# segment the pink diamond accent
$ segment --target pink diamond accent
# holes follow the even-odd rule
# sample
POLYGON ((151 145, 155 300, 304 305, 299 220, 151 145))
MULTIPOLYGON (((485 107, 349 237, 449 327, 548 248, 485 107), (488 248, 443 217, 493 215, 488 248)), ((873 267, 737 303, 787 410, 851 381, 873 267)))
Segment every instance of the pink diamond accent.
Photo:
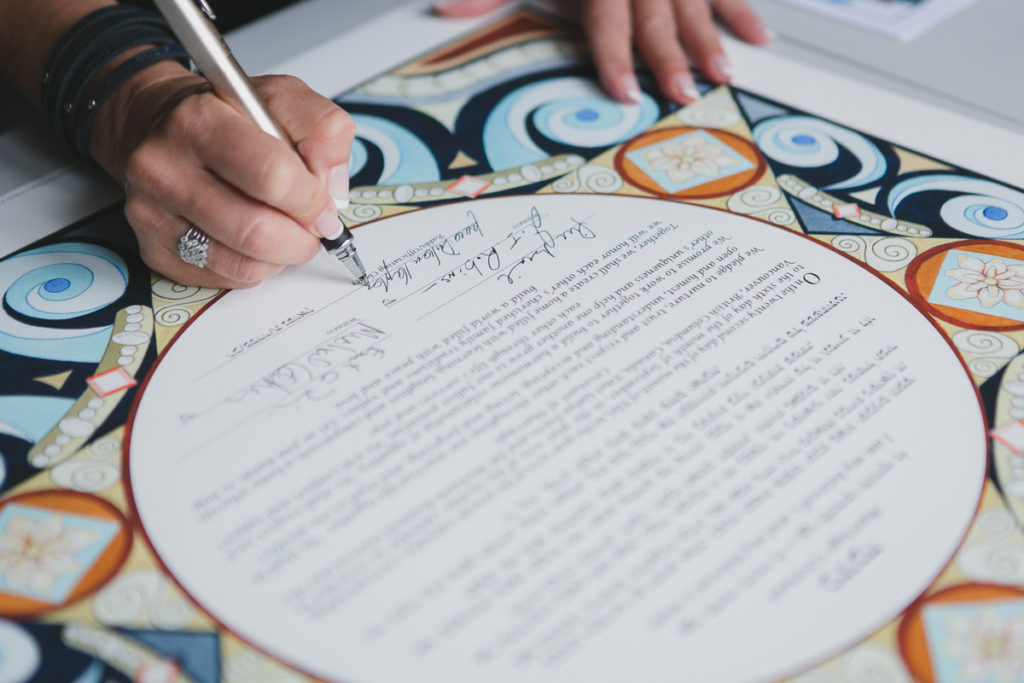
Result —
POLYGON ((108 371, 87 378, 86 382, 98 396, 105 397, 109 395, 136 385, 138 382, 121 367, 117 367, 108 371))
POLYGON ((990 430, 991 436, 1018 455, 1024 453, 1024 423, 1020 420, 1019 419, 995 429, 990 430))
POLYGON ((839 219, 856 217, 861 215, 861 210, 857 204, 849 203, 847 204, 836 204, 833 208, 835 216, 839 219))
POLYGON ((475 198, 487 188, 491 183, 482 179, 467 175, 464 175, 447 188, 448 191, 468 198, 475 198))

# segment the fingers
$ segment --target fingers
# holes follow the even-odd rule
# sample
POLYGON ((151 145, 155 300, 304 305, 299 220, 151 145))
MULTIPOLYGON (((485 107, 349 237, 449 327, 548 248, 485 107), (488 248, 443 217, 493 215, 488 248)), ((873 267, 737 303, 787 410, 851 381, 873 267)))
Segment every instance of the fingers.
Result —
POLYGON ((185 163, 184 157, 145 148, 131 162, 131 185, 125 207, 126 216, 136 231, 144 259, 150 266, 171 277, 188 277, 181 282, 221 287, 250 286, 275 273, 285 266, 306 262, 318 252, 319 241, 290 217, 239 192, 208 171, 185 163), (209 246, 210 262, 202 271, 180 261, 177 254, 178 241, 191 224, 198 226, 212 239, 209 246), (147 173, 135 167, 152 168, 151 161, 160 160, 167 173, 147 173), (219 277, 214 285, 211 276, 219 277))
POLYGON ((639 99, 639 89, 633 69, 631 45, 635 42, 640 55, 653 73, 662 92, 676 103, 686 104, 699 96, 690 66, 699 70, 707 80, 717 83, 729 82, 734 73, 722 47, 714 20, 716 14, 740 39, 759 44, 771 42, 773 36, 744 0, 606 0, 583 0, 582 20, 601 83, 612 97, 620 101, 639 99))
POLYGON ((716 13, 723 23, 739 38, 750 43, 762 45, 770 43, 774 40, 774 32, 766 28, 761 20, 744 0, 717 0, 714 6, 716 13))
MULTIPOLYGON (((284 143, 255 129, 254 123, 240 116, 216 115, 196 128, 195 144, 191 149, 198 166, 208 169, 246 196, 287 214, 300 224, 317 230, 316 222, 329 202, 325 185, 306 168, 301 158, 284 143)), ((197 195, 203 194, 202 188, 197 188, 197 195)))
POLYGON ((193 172, 195 177, 188 181, 194 189, 185 202, 179 203, 168 197, 164 204, 173 213, 200 227, 212 237, 237 252, 252 259, 280 265, 295 265, 306 262, 314 256, 320 241, 284 213, 267 207, 221 182, 213 175, 200 169, 193 172))
POLYGON ((178 282, 220 289, 230 289, 251 287, 282 270, 284 266, 249 258, 229 248, 211 237, 207 246, 207 259, 204 269, 185 263, 181 258, 177 249, 181 236, 185 234, 191 226, 190 222, 181 217, 170 214, 146 200, 137 198, 126 199, 125 208, 126 217, 132 225, 146 226, 144 230, 136 229, 141 257, 151 268, 178 282))
POLYGON ((674 9, 670 0, 658 0, 636 4, 635 11, 636 41, 643 59, 651 68, 662 92, 675 102, 683 104, 699 99, 699 93, 690 71, 686 56, 679 42, 674 9))
POLYGON ((685 50, 691 61, 707 79, 715 83, 726 83, 732 78, 733 72, 719 40, 717 29, 714 23, 711 6, 707 0, 674 0, 678 31, 685 50))
POLYGON ((490 12, 507 3, 507 0, 441 0, 433 4, 433 9, 438 15, 450 18, 462 18, 478 16, 490 12))
POLYGON ((335 103, 311 90, 297 78, 284 76, 256 78, 256 86, 267 103, 268 107, 294 143, 306 166, 326 188, 336 208, 341 209, 348 205, 348 160, 356 128, 350 116, 335 103))
POLYGON ((632 20, 628 0, 589 0, 582 8, 583 25, 593 56, 601 84, 612 97, 621 102, 638 102, 642 95, 634 72, 631 46, 632 40, 632 20))
POLYGON ((343 169, 347 191, 347 161, 353 134, 352 121, 341 109, 292 78, 268 78, 260 85, 271 111, 295 142, 295 147, 261 131, 253 122, 207 92, 177 101, 132 151, 124 168, 126 214, 138 238, 144 260, 155 269, 184 283, 216 287, 248 287, 288 266, 308 261, 319 250, 319 236, 335 236, 342 227, 327 187, 339 168, 343 169), (179 238, 194 224, 209 235, 209 263, 202 269, 182 262, 177 252, 179 238))

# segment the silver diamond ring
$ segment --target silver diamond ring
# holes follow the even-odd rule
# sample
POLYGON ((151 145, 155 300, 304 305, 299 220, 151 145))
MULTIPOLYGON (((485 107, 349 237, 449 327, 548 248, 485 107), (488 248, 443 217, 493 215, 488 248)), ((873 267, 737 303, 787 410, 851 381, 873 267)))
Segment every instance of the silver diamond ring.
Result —
POLYGON ((199 268, 204 268, 207 262, 209 243, 209 236, 195 225, 191 225, 188 230, 180 239, 178 246, 178 253, 180 257, 184 262, 199 268))

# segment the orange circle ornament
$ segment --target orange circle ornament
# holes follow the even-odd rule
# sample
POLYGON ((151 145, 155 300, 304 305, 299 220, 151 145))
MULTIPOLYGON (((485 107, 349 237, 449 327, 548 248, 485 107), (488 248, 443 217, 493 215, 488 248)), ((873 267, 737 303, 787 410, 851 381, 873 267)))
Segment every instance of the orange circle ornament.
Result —
POLYGON ((56 490, 21 494, 0 501, 0 615, 15 618, 36 616, 68 605, 97 590, 116 574, 126 560, 132 541, 130 525, 122 513, 110 503, 95 496, 71 491, 56 490))
POLYGON ((767 170, 767 163, 753 142, 732 133, 715 129, 684 127, 674 127, 654 130, 640 135, 625 143, 616 154, 614 162, 617 171, 632 186, 656 197, 684 200, 713 198, 730 195, 755 183, 767 170))
POLYGON ((1024 329, 1024 247, 1009 243, 989 240, 964 240, 934 247, 922 253, 908 266, 905 277, 908 293, 920 309, 948 323, 971 329, 995 331, 1010 331, 1024 329))
MULTIPOLYGON (((898 642, 901 655, 914 680, 923 683, 933 683, 936 679, 932 654, 930 650, 926 622, 923 612, 927 607, 944 606, 962 606, 968 608, 979 605, 996 607, 1000 602, 1009 601, 1018 602, 1024 599, 1024 590, 1015 587, 992 584, 968 583, 941 590, 919 600, 906 610, 898 628, 898 642)), ((986 657, 994 654, 989 646, 986 650, 986 657)))

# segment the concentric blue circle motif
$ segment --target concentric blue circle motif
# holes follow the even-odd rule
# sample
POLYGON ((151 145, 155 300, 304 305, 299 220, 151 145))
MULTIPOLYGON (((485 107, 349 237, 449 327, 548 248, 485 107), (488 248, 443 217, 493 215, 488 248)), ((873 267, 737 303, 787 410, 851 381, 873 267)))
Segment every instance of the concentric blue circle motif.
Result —
POLYGON ((1008 217, 1009 213, 1007 210, 1001 207, 993 206, 987 206, 982 209, 982 214, 984 218, 993 221, 1000 221, 1004 220, 1008 217))
POLYGON ((66 291, 70 287, 71 283, 67 278, 61 277, 57 277, 44 283, 43 290, 47 293, 54 294, 66 291))
POLYGON ((0 283, 5 309, 0 315, 0 350, 22 356, 72 362, 94 362, 100 359, 106 347, 112 325, 82 326, 79 319, 116 304, 126 292, 129 276, 125 261, 110 249, 86 242, 70 242, 32 249, 0 262, 0 283))
POLYGON ((791 169, 813 185, 829 190, 843 190, 861 187, 877 182, 885 176, 889 168, 885 155, 874 142, 857 132, 815 117, 803 115, 786 115, 764 119, 754 127, 753 134, 755 141, 768 160, 791 169))
POLYGON ((353 150, 355 155, 350 161, 349 175, 355 177, 365 169, 370 158, 369 145, 375 148, 380 158, 380 168, 374 183, 384 185, 437 181, 440 177, 440 170, 433 150, 413 132, 393 122, 381 117, 364 114, 353 114, 359 136, 353 150))
POLYGON ((596 151, 621 143, 645 131, 657 121, 661 114, 659 104, 645 93, 638 104, 621 104, 609 99, 592 79, 580 76, 563 75, 521 85, 502 95, 484 120, 481 143, 487 163, 492 170, 504 170, 542 161, 557 153, 596 151))
POLYGON ((890 188, 886 198, 886 204, 892 216, 929 225, 942 224, 961 234, 979 238, 1006 239, 1024 239, 1024 193, 991 180, 951 173, 923 173, 904 178, 890 188))
POLYGON ((339 100, 356 123, 356 136, 352 144, 349 161, 349 175, 353 185, 397 185, 438 182, 444 175, 443 170, 453 159, 458 149, 450 131, 433 117, 410 108, 380 103, 339 100))

